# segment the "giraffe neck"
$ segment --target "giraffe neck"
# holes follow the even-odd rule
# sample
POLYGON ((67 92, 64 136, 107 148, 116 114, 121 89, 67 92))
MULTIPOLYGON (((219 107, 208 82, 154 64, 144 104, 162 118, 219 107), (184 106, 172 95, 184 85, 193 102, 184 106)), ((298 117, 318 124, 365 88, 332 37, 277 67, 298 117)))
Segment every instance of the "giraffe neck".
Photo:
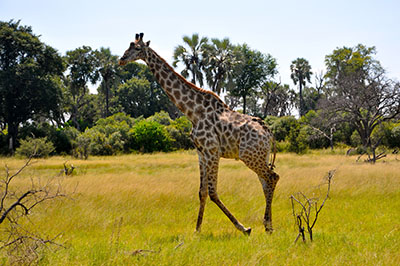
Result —
POLYGON ((144 60, 149 67, 158 82, 164 90, 172 102, 194 123, 195 123, 204 117, 206 113, 218 109, 221 113, 223 108, 228 108, 217 95, 211 92, 201 89, 189 82, 179 74, 175 72, 173 68, 151 48, 148 48, 148 51, 145 60, 144 60))

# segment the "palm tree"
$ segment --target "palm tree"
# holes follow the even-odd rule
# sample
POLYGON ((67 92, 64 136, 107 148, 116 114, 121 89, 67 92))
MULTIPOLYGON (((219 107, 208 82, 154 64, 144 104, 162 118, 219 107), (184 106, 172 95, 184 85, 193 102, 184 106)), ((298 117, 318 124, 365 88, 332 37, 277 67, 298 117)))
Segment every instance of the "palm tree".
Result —
POLYGON ((182 76, 188 78, 190 73, 192 78, 191 82, 195 85, 197 80, 200 86, 203 86, 203 74, 202 70, 203 66, 203 46, 208 43, 208 38, 204 37, 200 38, 198 33, 194 33, 191 37, 187 36, 182 37, 184 42, 188 48, 182 45, 179 45, 175 48, 173 58, 174 56, 174 60, 172 65, 176 68, 178 63, 183 63, 185 68, 181 72, 182 76))
POLYGON ((98 70, 102 78, 102 81, 98 89, 101 94, 104 94, 105 98, 105 105, 106 103, 104 117, 108 117, 110 115, 109 111, 110 91, 113 86, 117 80, 118 56, 112 55, 110 49, 101 47, 99 51, 96 52, 97 59, 99 63, 99 68, 98 70))
POLYGON ((305 115, 304 111, 305 112, 303 96, 303 85, 304 87, 306 85, 306 81, 310 82, 311 74, 312 76, 311 67, 306 59, 302 58, 298 58, 295 60, 291 62, 290 68, 291 72, 291 76, 290 76, 296 86, 298 82, 299 84, 299 93, 300 103, 299 110, 300 116, 301 116, 305 115))
POLYGON ((232 85, 232 75, 235 65, 238 61, 233 52, 234 46, 230 42, 230 41, 227 37, 222 40, 216 39, 212 39, 210 44, 204 45, 204 70, 206 75, 206 79, 210 89, 220 95, 228 86, 232 85))

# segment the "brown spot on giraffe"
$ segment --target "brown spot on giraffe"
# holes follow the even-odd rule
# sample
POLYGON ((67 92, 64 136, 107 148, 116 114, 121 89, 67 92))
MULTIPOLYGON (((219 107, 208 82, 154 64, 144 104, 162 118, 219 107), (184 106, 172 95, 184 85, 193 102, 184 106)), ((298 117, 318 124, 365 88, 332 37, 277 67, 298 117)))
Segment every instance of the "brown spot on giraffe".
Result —
POLYGON ((263 188, 266 204, 264 219, 265 231, 272 231, 271 205, 274 191, 279 177, 268 164, 271 150, 271 141, 273 137, 271 132, 261 119, 241 114, 231 110, 215 93, 201 89, 189 82, 176 72, 168 63, 149 47, 149 42, 143 42, 143 34, 137 34, 135 41, 125 52, 119 62, 121 66, 129 62, 141 59, 147 63, 156 79, 166 92, 171 101, 189 118, 193 125, 191 136, 197 150, 199 160, 200 180, 199 198, 200 204, 196 227, 196 231, 200 231, 202 223, 206 201, 208 196, 223 212, 231 221, 237 229, 248 235, 252 230, 243 226, 226 207, 219 198, 217 191, 217 185, 219 162, 221 157, 240 159, 257 174, 263 188))

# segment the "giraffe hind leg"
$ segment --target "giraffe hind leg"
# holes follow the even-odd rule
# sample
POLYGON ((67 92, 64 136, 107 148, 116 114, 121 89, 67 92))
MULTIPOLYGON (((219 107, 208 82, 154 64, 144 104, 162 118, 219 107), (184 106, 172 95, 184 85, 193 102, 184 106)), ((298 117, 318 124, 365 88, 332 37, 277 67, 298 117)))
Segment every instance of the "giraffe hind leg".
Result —
POLYGON ((200 203, 199 211, 196 226, 196 232, 200 232, 201 230, 201 226, 202 224, 205 207, 207 195, 207 190, 204 191, 204 189, 200 189, 199 193, 200 203))
POLYGON ((267 169, 264 174, 259 175, 259 179, 262 185, 266 203, 266 207, 263 222, 265 229, 266 232, 271 232, 273 231, 272 222, 272 210, 271 212, 272 202, 273 196, 276 185, 279 179, 279 177, 276 173, 269 169, 267 169))
POLYGON ((206 203, 206 201, 208 194, 207 186, 206 165, 204 158, 200 151, 198 151, 199 161, 200 179, 200 183, 199 196, 200 204, 197 221, 196 226, 196 232, 200 232, 206 203))
POLYGON ((263 223, 266 231, 271 232, 273 231, 272 224, 272 213, 271 208, 274 191, 277 183, 279 179, 279 175, 272 170, 268 167, 268 152, 261 153, 261 156, 252 156, 250 152, 245 152, 247 147, 241 147, 242 152, 240 158, 247 166, 257 174, 262 185, 266 203, 266 205, 263 223))

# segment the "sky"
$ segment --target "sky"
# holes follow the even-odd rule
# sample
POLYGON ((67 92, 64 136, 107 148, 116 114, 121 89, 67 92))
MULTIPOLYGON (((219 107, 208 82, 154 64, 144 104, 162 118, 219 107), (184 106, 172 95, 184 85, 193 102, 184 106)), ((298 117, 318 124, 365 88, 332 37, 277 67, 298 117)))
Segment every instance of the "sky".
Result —
POLYGON ((42 41, 56 49, 63 55, 68 51, 85 45, 97 50, 101 47, 110 48, 113 54, 121 56, 137 33, 143 32, 145 41, 150 40, 153 49, 171 64, 173 51, 176 46, 183 43, 182 36, 197 33, 201 36, 221 39, 227 37, 235 44, 247 43, 251 48, 272 56, 277 60, 279 73, 275 80, 294 86, 290 78, 290 63, 300 57, 308 60, 315 74, 325 70, 324 58, 338 47, 353 47, 360 43, 369 47, 375 46, 377 50, 376 57, 387 72, 388 77, 400 80, 400 1, 396 0, 278 0, 248 0, 244 1, 228 0, 210 0, 192 1, 170 0, 165 1, 139 0, 124 1, 118 0, 109 1, 101 0, 94 1, 74 0, 63 1, 49 0, 0 0, 0 21, 21 20, 21 25, 29 25, 42 41))

